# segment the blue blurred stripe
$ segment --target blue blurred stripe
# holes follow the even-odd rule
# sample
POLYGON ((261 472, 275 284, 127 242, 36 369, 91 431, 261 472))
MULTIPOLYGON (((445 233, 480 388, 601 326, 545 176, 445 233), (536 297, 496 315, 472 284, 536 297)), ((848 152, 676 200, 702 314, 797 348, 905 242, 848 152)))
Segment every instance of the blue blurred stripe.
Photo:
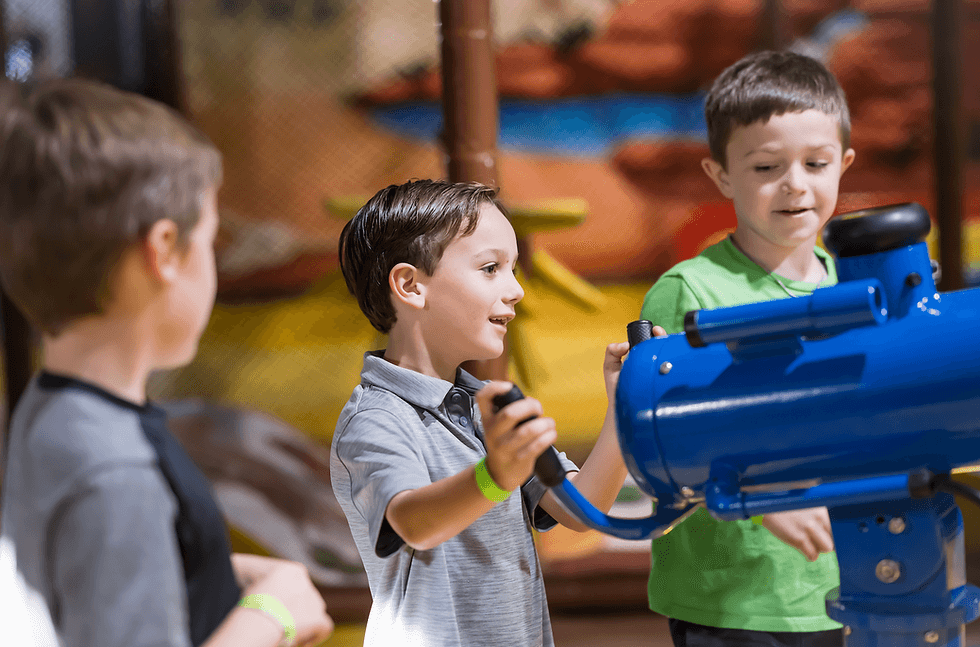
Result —
MULTIPOLYGON (((593 97, 574 97, 544 100, 504 99, 500 101, 500 129, 498 143, 500 149, 574 156, 607 156, 624 141, 634 139, 664 139, 707 140, 703 114, 704 93, 685 95, 661 94, 618 94, 593 97)), ((436 102, 408 102, 372 108, 369 114, 376 124, 405 138, 434 142, 442 126, 441 105, 436 102)))

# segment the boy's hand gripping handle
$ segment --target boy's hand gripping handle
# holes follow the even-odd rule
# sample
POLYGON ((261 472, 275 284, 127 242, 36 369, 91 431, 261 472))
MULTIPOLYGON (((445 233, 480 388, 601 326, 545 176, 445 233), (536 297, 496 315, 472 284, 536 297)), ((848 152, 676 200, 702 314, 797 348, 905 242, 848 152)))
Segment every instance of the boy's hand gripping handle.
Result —
MULTIPOLYGON (((541 482, 549 488, 555 488, 564 481, 567 472, 562 465, 557 451, 553 446, 549 446, 535 461, 535 473, 541 482)), ((511 403, 526 397, 515 384, 508 392, 494 397, 492 403, 496 412, 511 403)), ((519 422, 518 426, 536 417, 532 416, 519 422)))

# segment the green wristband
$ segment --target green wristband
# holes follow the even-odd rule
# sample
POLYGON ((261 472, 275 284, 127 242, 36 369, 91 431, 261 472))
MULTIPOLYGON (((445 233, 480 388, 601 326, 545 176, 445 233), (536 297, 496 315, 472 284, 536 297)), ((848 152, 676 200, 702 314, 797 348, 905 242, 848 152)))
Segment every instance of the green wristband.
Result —
POLYGON ((763 522, 763 519, 764 515, 755 515, 750 518, 753 523, 761 526, 763 522))
POLYGON ((296 635, 295 621, 286 606, 271 594, 250 594, 239 601, 238 606, 259 610, 267 614, 277 621, 283 627, 284 637, 280 644, 289 647, 292 643, 296 635))
POLYGON ((510 496, 511 492, 503 489, 494 481, 487 468, 486 463, 486 459, 484 456, 475 466, 476 481, 479 489, 484 496, 489 500, 493 502, 500 502, 505 500, 510 496))

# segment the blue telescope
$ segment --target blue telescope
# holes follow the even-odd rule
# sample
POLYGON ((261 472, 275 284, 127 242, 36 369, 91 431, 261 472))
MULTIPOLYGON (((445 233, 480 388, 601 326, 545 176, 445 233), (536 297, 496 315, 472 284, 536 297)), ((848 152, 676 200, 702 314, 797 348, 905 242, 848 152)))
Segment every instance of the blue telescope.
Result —
POLYGON ((839 285, 816 290, 811 296, 687 313, 684 333, 649 340, 649 322, 634 322, 629 329, 632 347, 620 375, 616 404, 620 444, 628 469, 640 488, 657 502, 654 514, 646 519, 614 519, 592 507, 567 480, 553 479, 555 496, 587 525, 620 538, 640 539, 663 534, 702 505, 719 520, 747 519, 755 515, 825 505, 829 510, 841 574, 841 587, 827 594, 827 615, 844 624, 848 647, 964 645, 964 625, 980 615, 980 590, 965 582, 962 519, 951 494, 958 491, 980 505, 980 494, 949 477, 980 463, 980 289, 937 294, 925 240, 930 224, 927 212, 915 203, 859 211, 833 219, 824 230, 824 242, 837 259, 839 285))

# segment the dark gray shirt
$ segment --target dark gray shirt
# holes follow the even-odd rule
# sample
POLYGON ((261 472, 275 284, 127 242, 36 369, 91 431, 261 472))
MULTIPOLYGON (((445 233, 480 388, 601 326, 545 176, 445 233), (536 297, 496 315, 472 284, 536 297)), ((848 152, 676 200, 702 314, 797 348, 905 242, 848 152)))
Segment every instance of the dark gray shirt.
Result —
MULTIPOLYGON (((389 501, 399 492, 419 488, 465 470, 485 456, 479 412, 471 395, 484 384, 460 369, 455 384, 395 366, 382 358, 383 350, 366 354, 360 382, 340 415, 332 444, 331 475, 334 492, 346 515, 367 574, 373 600, 364 645, 437 647, 516 646, 553 646, 553 639, 541 571, 533 540, 532 527, 547 531, 556 521, 537 506, 546 489, 534 478, 451 540, 425 551, 411 549, 393 531, 383 516, 389 501)), ((562 455, 567 470, 578 469, 562 455)))
POLYGON ((239 591, 232 572, 222 520, 204 478, 166 429, 164 413, 152 405, 136 405, 79 380, 43 373, 31 383, 18 404, 12 420, 2 502, 2 539, 11 542, 16 552, 16 564, 26 586, 36 590, 45 601, 59 637, 66 647, 97 645, 101 647, 183 647, 202 643, 238 600, 239 591))

